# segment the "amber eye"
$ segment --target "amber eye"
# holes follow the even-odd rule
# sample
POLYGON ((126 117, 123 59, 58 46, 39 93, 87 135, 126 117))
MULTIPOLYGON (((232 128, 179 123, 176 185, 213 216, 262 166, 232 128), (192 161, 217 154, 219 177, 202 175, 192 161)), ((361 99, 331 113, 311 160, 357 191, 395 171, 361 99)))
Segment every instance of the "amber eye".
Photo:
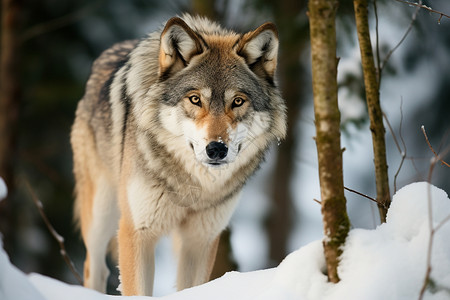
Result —
POLYGON ((245 101, 244 99, 240 97, 236 97, 236 99, 235 97, 232 103, 232 108, 239 107, 243 105, 245 101))
POLYGON ((200 97, 196 95, 191 95, 193 96, 189 96, 188 98, 192 104, 196 105, 201 107, 201 104, 200 97))

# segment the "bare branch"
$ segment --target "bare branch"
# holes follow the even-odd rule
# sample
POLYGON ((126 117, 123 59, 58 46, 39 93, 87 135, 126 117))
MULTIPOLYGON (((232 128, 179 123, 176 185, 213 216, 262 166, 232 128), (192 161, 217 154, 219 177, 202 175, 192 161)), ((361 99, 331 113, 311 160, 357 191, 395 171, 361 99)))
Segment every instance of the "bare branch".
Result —
POLYGON ((399 134, 402 145, 403 146, 401 146, 386 114, 383 111, 383 117, 386 123, 393 138, 395 144, 401 156, 401 160, 398 168, 394 176, 394 192, 398 191, 397 190, 397 179, 405 160, 407 157, 407 148, 404 140, 402 135, 403 113, 402 107, 403 103, 403 98, 400 104, 400 117, 399 134))
POLYGON ((434 232, 436 232, 446 223, 450 221, 450 215, 449 215, 441 221, 434 229, 434 232))
POLYGON ((28 181, 24 181, 38 210, 41 216, 49 231, 58 243, 60 248, 60 253, 71 271, 74 275, 80 285, 83 285, 83 281, 80 275, 77 271, 65 248, 64 242, 64 238, 60 235, 56 231, 48 219, 44 211, 42 203, 35 194, 28 181))
POLYGON ((430 143, 426 134, 424 126, 422 126, 422 130, 428 144, 435 156, 431 162, 429 170, 428 179, 428 183, 430 183, 428 186, 428 219, 430 234, 428 244, 425 277, 420 291, 418 300, 422 300, 424 296, 426 289, 430 282, 430 275, 432 270, 431 261, 433 243, 436 232, 446 223, 450 221, 450 215, 443 219, 437 226, 433 228, 433 214, 432 210, 431 187, 431 180, 434 168, 437 162, 439 161, 448 165, 448 164, 442 161, 436 153, 432 147, 430 143))
MULTIPOLYGON (((440 15, 440 16, 438 20, 439 25, 442 18, 443 17, 445 17, 450 18, 450 15, 448 15, 439 11, 433 10, 432 8, 422 4, 422 0, 419 0, 419 2, 411 2, 403 0, 395 0, 395 1, 407 4, 416 7, 416 9, 411 19, 411 21, 406 31, 401 39, 395 47, 390 50, 383 61, 383 62, 379 68, 379 83, 381 80, 381 73, 391 56, 399 47, 404 41, 409 34, 417 17, 418 13, 421 8, 440 15)), ((375 8, 375 13, 376 11, 376 5, 374 2, 375 8)))
MULTIPOLYGON (((409 34, 417 17, 420 7, 417 7, 411 19, 411 21, 406 31, 400 40, 395 47, 392 48, 387 54, 385 58, 381 64, 379 72, 380 76, 380 82, 381 80, 381 75, 382 71, 389 60, 391 56, 400 46, 405 40, 409 34)), ((422 0, 418 1, 421 5, 422 1, 422 0)), ((397 0, 395 1, 399 1, 401 0, 397 0)))
POLYGON ((439 25, 442 18, 443 17, 450 18, 450 15, 448 15, 439 11, 435 10, 428 6, 422 4, 422 1, 419 1, 419 3, 406 1, 402 0, 395 0, 398 2, 404 3, 413 6, 415 6, 420 9, 421 8, 422 8, 429 11, 430 12, 440 15, 440 16, 438 20, 439 25))
POLYGON ((388 209, 388 207, 383 203, 378 202, 377 200, 367 195, 357 191, 344 186, 344 189, 351 192, 361 196, 374 202, 379 205, 383 206, 384 208, 388 209))
MULTIPOLYGON (((428 219, 430 234, 428 243, 427 252, 426 268, 425 277, 420 291, 418 300, 422 300, 424 296, 427 287, 430 279, 431 269, 431 255, 433 242, 434 238, 434 234, 432 216, 431 190, 431 181, 434 168, 437 161, 435 158, 431 162, 430 166, 427 180, 429 184, 427 189, 428 199, 428 219)), ((422 126, 422 130, 429 145, 431 147, 425 132, 424 126, 422 126)), ((432 149, 432 150, 434 154, 434 150, 432 149)))
POLYGON ((424 128, 423 124, 421 128, 424 135, 427 143, 429 147, 435 156, 435 158, 443 164, 447 166, 448 167, 450 167, 450 164, 449 164, 440 158, 440 157, 435 151, 431 145, 431 144, 427 136, 425 129, 425 126, 424 128))
POLYGON ((45 22, 35 25, 30 28, 24 32, 20 38, 20 41, 23 43, 37 36, 53 31, 72 24, 78 21, 95 10, 102 4, 103 0, 98 0, 76 11, 61 17, 45 22))

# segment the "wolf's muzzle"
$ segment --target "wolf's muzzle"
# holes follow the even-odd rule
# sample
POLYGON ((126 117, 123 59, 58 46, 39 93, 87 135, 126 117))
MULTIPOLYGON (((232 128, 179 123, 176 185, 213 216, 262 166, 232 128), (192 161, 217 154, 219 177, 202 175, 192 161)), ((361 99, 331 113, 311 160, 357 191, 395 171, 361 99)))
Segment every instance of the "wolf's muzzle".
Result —
POLYGON ((206 147, 206 153, 209 159, 213 160, 215 162, 220 162, 220 160, 222 160, 227 157, 228 152, 228 148, 226 144, 222 142, 218 142, 214 141, 209 143, 206 147))

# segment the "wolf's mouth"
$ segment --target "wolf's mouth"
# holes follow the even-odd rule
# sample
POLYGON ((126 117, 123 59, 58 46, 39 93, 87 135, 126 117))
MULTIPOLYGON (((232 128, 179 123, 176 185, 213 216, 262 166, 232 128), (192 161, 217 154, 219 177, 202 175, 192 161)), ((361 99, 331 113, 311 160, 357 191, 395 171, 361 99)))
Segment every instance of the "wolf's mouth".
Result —
POLYGON ((209 161, 207 162, 206 163, 207 166, 216 167, 223 166, 221 165, 225 165, 228 163, 224 161, 209 161))

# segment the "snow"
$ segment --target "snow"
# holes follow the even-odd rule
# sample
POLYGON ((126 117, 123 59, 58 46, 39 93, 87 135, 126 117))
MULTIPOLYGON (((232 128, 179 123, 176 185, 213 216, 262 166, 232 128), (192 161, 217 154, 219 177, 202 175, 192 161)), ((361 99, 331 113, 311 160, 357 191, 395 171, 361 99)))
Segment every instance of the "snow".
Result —
POLYGON ((42 300, 46 299, 39 292, 33 284, 28 280, 27 276, 9 262, 7 255, 3 249, 0 252, 0 299, 9 300, 18 300, 27 299, 42 300))
MULTIPOLYGON (((424 299, 431 300, 450 299, 450 200, 444 191, 425 182, 412 183, 398 191, 395 195, 385 223, 372 230, 364 229, 352 229, 347 239, 339 268, 340 283, 335 284, 329 283, 324 273, 325 267, 322 244, 320 240, 311 243, 290 254, 277 268, 244 273, 232 272, 206 284, 162 297, 133 297, 133 299, 157 299, 170 300, 193 299, 235 299, 278 299, 283 300, 298 299, 318 300, 351 299, 406 299, 418 299, 426 274, 430 235, 433 231, 433 240, 431 255, 431 275, 432 287, 426 290, 424 299)), ((78 286, 72 286, 38 274, 25 275, 10 263, 3 249, 0 253, 0 299, 23 300, 27 299, 48 300, 63 299, 67 300, 78 299, 95 300, 124 298, 119 296, 109 296, 78 286)))
POLYGON ((0 177, 0 201, 6 198, 7 197, 7 193, 8 193, 7 187, 2 177, 0 177))

